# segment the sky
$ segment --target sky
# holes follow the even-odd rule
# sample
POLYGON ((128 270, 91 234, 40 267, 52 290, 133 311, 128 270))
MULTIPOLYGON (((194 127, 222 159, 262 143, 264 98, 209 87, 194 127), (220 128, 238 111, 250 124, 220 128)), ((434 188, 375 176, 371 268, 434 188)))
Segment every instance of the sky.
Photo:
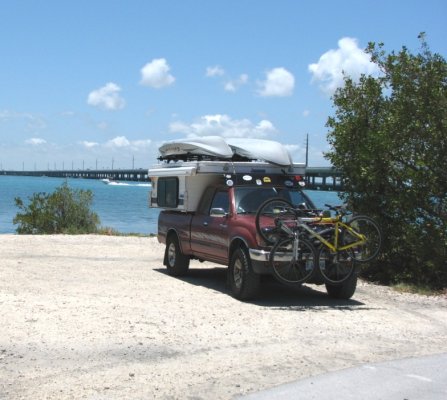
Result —
POLYGON ((165 141, 197 136, 247 137, 275 140, 286 145, 295 162, 304 162, 306 135, 309 135, 309 166, 328 166, 324 153, 328 150, 326 121, 334 112, 331 96, 336 88, 343 84, 343 71, 355 79, 362 73, 375 73, 375 68, 364 51, 369 42, 383 42, 387 51, 398 51, 404 46, 416 54, 420 49, 419 32, 425 32, 431 51, 447 57, 447 2, 443 0, 368 0, 310 1, 288 0, 145 0, 44 0, 0 0, 0 170, 94 169, 147 168, 155 163, 159 146, 165 141))

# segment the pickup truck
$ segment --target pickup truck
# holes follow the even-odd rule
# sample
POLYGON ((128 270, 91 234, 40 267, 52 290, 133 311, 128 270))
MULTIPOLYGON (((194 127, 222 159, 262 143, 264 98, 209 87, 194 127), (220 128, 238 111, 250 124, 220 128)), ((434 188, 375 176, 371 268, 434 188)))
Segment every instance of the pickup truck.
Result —
MULTIPOLYGON (((158 240, 166 245, 164 263, 170 275, 177 276, 185 275, 188 271, 190 260, 195 259, 228 266, 227 281, 230 292, 236 299, 247 300, 255 297, 260 286, 261 275, 271 274, 268 261, 269 257, 269 248, 257 234, 255 222, 256 213, 260 205, 266 200, 273 197, 281 197, 295 204, 311 209, 316 207, 296 182, 292 182, 295 177, 285 179, 284 176, 266 178, 261 175, 225 181, 210 185, 204 190, 197 207, 194 212, 181 212, 177 210, 166 210, 160 211, 158 225, 158 240)), ((336 298, 350 298, 355 291, 357 278, 355 274, 348 280, 338 285, 325 283, 315 272, 308 283, 325 284, 329 295, 336 298)))

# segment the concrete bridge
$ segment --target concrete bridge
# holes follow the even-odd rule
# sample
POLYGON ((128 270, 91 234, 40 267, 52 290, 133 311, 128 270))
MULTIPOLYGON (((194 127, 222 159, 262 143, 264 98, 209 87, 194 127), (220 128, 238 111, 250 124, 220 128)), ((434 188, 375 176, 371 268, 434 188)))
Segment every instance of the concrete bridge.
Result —
MULTIPOLYGON (((65 178, 103 179, 107 178, 111 180, 122 181, 149 181, 147 169, 118 169, 88 170, 52 170, 30 171, 0 171, 0 175, 25 176, 41 176, 65 178)), ((341 174, 332 167, 307 167, 305 179, 307 189, 321 190, 326 191, 343 191, 343 184, 341 174)))
POLYGON ((91 170, 87 169, 85 170, 52 170, 30 171, 0 171, 0 174, 16 176, 44 176, 48 177, 71 178, 98 179, 105 179, 107 178, 111 180, 122 181, 149 181, 147 169, 113 169, 91 170))
POLYGON ((305 178, 306 184, 306 188, 310 189, 328 191, 343 191, 344 188, 341 173, 332 167, 306 167, 306 174, 305 178))

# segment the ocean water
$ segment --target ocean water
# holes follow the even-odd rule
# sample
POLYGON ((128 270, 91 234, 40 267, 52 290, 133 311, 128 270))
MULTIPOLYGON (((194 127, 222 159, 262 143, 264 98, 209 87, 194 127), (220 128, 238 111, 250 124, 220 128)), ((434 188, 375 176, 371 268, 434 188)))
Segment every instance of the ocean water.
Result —
MULTIPOLYGON (((0 175, 0 233, 14 233, 17 226, 12 224, 13 219, 19 210, 15 205, 14 198, 19 196, 27 204, 28 198, 37 192, 51 193, 66 180, 71 188, 78 189, 91 190, 94 195, 93 210, 99 215, 102 226, 112 228, 123 233, 138 233, 145 234, 156 233, 159 210, 148 208, 148 201, 151 188, 147 183, 137 182, 119 182, 119 184, 106 184, 99 180, 81 179, 72 179, 40 177, 4 176, 0 175)), ((318 208, 324 208, 325 203, 336 205, 340 203, 337 192, 314 191, 308 190, 306 192, 318 208)))

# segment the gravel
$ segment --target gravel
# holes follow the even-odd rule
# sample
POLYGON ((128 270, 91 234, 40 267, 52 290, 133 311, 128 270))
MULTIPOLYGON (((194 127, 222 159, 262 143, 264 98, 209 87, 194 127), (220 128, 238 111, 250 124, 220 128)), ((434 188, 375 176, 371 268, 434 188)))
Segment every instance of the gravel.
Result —
POLYGON ((447 298, 398 293, 389 288, 360 282, 354 297, 350 301, 329 299, 323 287, 311 285, 296 289, 289 289, 269 279, 263 282, 262 292, 256 301, 245 303, 237 301, 228 294, 225 283, 226 269, 215 264, 192 262, 189 276, 176 279, 167 275, 162 263, 164 247, 153 238, 94 236, 36 236, 0 235, 0 399, 228 399, 303 378, 367 363, 447 352, 447 298))

